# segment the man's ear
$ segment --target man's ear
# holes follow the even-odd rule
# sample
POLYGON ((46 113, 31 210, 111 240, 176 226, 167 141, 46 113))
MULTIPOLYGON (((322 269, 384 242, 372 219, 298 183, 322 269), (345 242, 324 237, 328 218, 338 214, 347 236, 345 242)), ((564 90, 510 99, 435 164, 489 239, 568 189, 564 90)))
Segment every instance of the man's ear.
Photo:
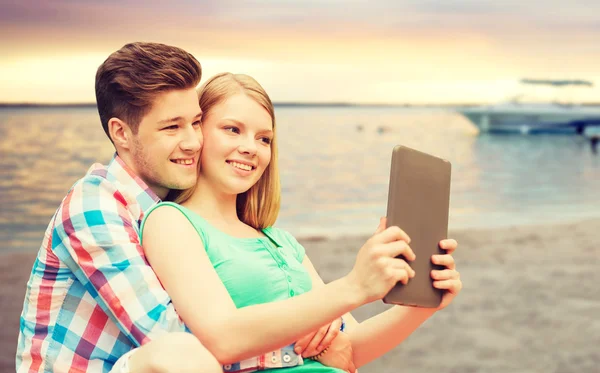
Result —
POLYGON ((108 129, 110 137, 114 144, 117 149, 125 149, 129 150, 131 147, 132 133, 131 129, 127 123, 117 118, 113 117, 108 122, 108 129))

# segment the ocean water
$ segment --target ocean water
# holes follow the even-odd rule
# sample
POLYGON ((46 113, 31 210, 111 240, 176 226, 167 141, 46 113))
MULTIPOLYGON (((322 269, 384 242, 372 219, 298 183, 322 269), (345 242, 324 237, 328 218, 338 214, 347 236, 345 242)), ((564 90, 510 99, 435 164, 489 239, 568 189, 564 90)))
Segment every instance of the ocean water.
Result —
MULTIPOLYGON (((354 107, 276 107, 282 193, 282 206, 277 225, 300 237, 331 237, 372 233, 386 209, 391 151, 395 145, 401 144, 448 159, 452 164, 452 179, 449 229, 474 229, 574 221, 600 216, 600 155, 594 155, 584 138, 570 135, 525 136, 517 135, 479 135, 466 119, 449 109, 354 107)), ((101 129, 96 108, 1 108, 0 116, 0 251, 38 250, 46 225, 68 189, 95 162, 107 163, 113 155, 113 148, 101 129)))

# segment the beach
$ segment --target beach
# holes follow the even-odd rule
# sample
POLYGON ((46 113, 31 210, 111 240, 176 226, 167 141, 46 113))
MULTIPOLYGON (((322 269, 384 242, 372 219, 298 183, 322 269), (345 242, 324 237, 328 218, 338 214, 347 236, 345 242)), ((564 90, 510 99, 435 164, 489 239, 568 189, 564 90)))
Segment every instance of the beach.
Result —
MULTIPOLYGON (((360 373, 411 372, 461 372, 544 372, 596 372, 600 362, 600 266, 600 247, 596 233, 600 227, 600 219, 591 219, 574 223, 506 228, 451 231, 449 235, 460 243, 455 256, 464 287, 459 297, 446 309, 434 315, 403 343, 380 359, 359 369, 360 373)), ((21 310, 26 284, 36 252, 11 252, 0 254, 0 319, 4 327, 0 329, 0 372, 14 371, 14 361, 21 310)), ((314 237, 300 240, 321 276, 328 282, 346 274, 352 267, 356 252, 368 237, 349 237, 334 239, 314 237)), ((379 301, 352 312, 361 321, 390 307, 379 301)))

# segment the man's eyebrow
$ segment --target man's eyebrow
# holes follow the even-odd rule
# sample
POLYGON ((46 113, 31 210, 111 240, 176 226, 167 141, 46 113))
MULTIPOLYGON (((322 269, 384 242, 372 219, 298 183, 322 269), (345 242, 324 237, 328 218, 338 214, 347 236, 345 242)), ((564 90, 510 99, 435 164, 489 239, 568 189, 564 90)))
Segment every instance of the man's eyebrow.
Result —
MULTIPOLYGON (((169 123, 178 122, 184 120, 184 118, 180 116, 175 117, 162 120, 161 120, 157 123, 161 124, 165 124, 169 123)), ((195 120, 202 117, 202 111, 194 116, 193 120, 195 120)))

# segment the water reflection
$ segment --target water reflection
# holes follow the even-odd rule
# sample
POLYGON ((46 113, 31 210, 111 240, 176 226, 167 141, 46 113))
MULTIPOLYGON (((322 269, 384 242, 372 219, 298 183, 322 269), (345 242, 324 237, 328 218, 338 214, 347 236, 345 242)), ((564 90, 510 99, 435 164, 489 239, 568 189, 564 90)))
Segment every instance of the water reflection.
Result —
MULTIPOLYGON (((282 210, 277 224, 297 235, 338 235, 370 233, 374 230, 380 216, 385 214, 391 151, 394 145, 401 144, 440 156, 453 162, 450 227, 471 227, 529 223, 600 215, 600 157, 592 155, 588 147, 574 136, 476 136, 473 127, 461 117, 446 110, 389 108, 277 108, 280 163, 283 193, 282 210)), ((92 108, 62 109, 38 109, 0 109, 0 152, 1 158, 0 201, 2 208, 0 215, 0 250, 35 249, 39 245, 45 227, 67 190, 96 161, 106 163, 114 152, 100 125, 97 112, 92 108)))

